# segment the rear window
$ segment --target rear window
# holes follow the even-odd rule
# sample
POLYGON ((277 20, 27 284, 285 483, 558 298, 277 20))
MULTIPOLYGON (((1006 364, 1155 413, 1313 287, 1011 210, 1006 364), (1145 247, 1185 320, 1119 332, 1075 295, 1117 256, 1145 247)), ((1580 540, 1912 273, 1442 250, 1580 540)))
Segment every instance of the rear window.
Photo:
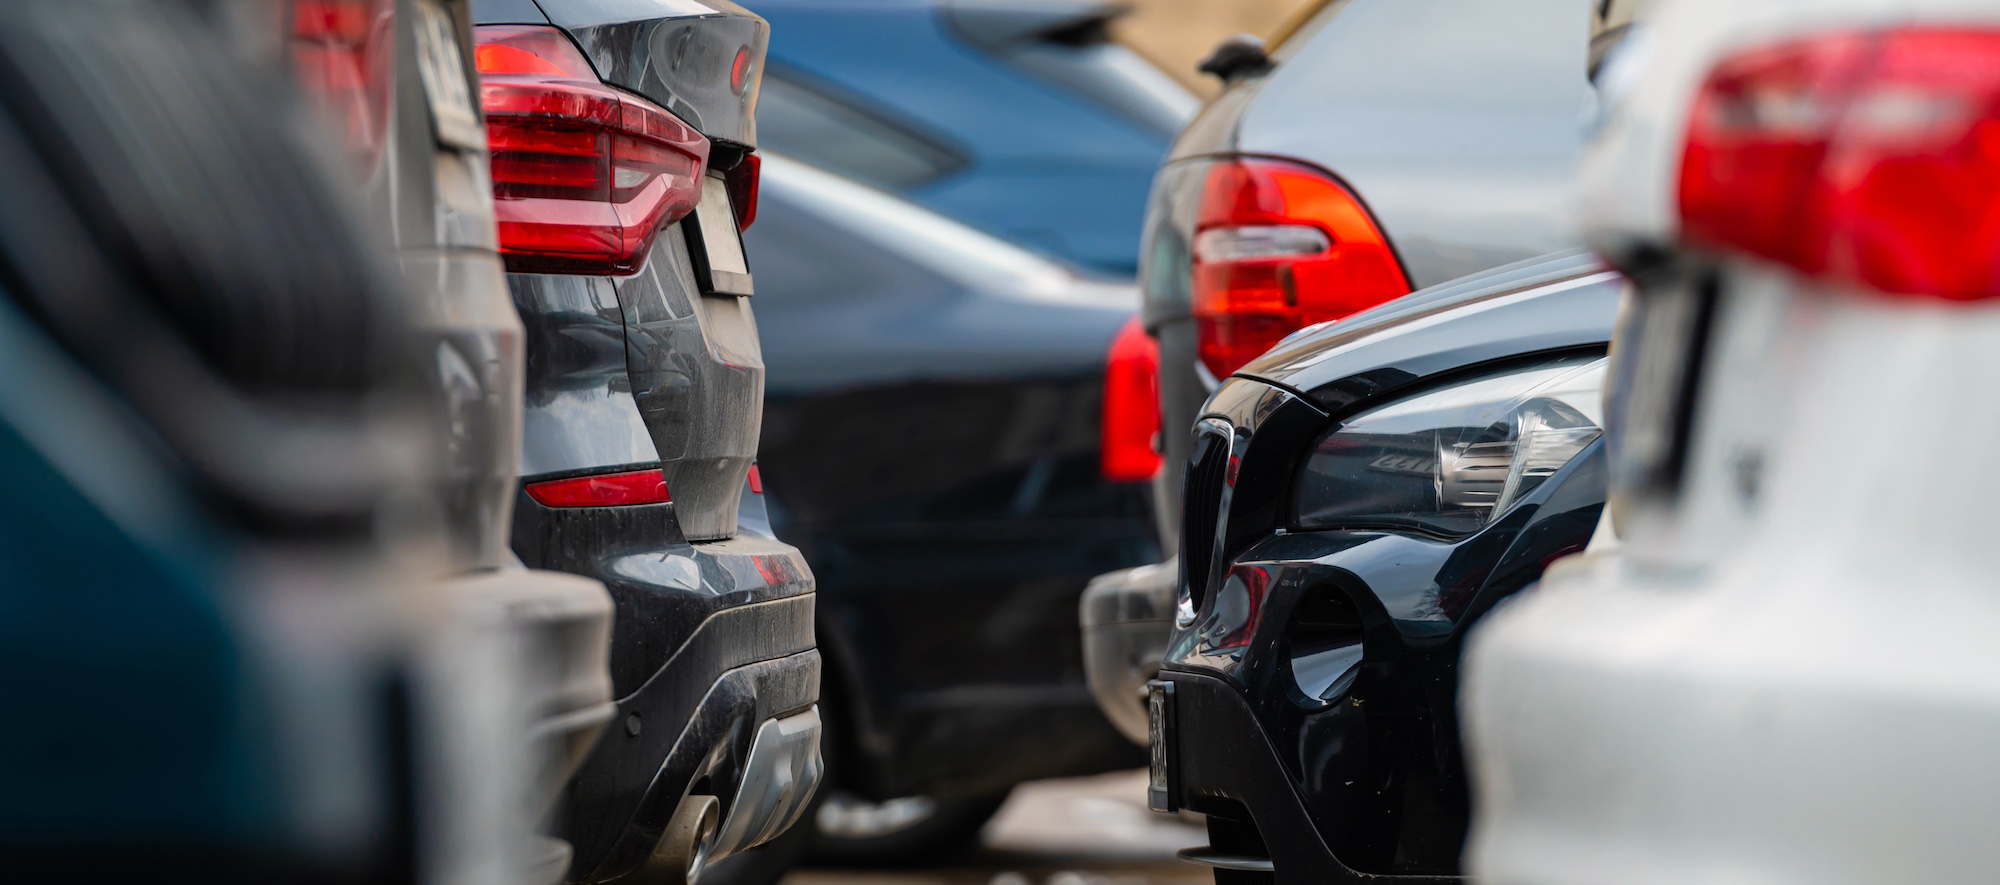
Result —
POLYGON ((940 179, 963 167, 968 159, 942 141, 880 114, 824 85, 807 83, 802 76, 771 67, 763 79, 757 106, 758 146, 844 176, 892 190, 906 190, 940 179))

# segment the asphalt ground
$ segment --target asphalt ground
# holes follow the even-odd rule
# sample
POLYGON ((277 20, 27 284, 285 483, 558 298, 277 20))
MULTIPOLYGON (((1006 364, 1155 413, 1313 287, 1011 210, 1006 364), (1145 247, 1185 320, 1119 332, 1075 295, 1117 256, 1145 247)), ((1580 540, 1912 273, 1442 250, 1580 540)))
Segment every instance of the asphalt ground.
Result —
POLYGON ((1203 885, 1213 880, 1207 869, 1176 861, 1176 850, 1207 843, 1205 832, 1199 823, 1149 811, 1145 804, 1146 776, 1143 770, 1085 778, 1037 782, 1018 787, 983 833, 980 848, 947 865, 920 869, 882 870, 798 870, 789 874, 782 885, 858 885, 865 882, 892 885, 1203 885))

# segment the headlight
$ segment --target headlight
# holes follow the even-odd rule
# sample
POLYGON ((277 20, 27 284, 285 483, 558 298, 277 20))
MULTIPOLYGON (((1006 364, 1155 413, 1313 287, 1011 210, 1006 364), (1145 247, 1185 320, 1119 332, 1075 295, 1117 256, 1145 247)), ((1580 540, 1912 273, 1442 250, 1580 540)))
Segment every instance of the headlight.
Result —
POLYGON ((1298 524, 1309 529, 1375 524, 1404 525, 1452 534, 1473 532, 1498 517, 1568 463, 1602 433, 1602 389, 1608 360, 1598 357, 1566 358, 1455 382, 1358 414, 1321 439, 1308 459, 1295 494, 1298 524))

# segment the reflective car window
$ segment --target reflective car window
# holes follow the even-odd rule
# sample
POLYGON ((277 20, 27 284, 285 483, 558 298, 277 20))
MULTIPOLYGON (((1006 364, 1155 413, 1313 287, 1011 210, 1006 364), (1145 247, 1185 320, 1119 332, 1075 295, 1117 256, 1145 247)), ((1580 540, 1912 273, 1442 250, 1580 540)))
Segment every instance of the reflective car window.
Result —
POLYGON ((1031 75, 1083 97, 1162 138, 1171 140, 1199 109, 1199 101, 1172 78, 1129 49, 1106 40, 1077 46, 1046 41, 1022 47, 1005 55, 1006 59, 1031 75))
POLYGON ((768 194, 801 211, 846 228, 932 272, 971 287, 1000 289, 1025 296, 1070 291, 1068 272, 1044 258, 907 201, 768 153, 764 158, 762 186, 768 194))
POLYGON ((762 82, 757 111, 759 148, 791 156, 814 166, 878 186, 899 190, 916 187, 943 177, 966 165, 967 159, 943 143, 867 109, 857 102, 837 95, 829 88, 805 83, 802 78, 773 69, 768 70, 762 82))

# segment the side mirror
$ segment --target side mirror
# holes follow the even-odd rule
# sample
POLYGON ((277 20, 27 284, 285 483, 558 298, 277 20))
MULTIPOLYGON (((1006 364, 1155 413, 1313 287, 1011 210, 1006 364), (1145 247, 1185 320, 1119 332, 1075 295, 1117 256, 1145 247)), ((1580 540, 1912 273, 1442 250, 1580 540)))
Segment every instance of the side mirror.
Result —
POLYGON ((1218 77, 1226 86, 1242 78, 1267 73, 1274 67, 1266 51, 1263 40, 1253 35, 1239 34, 1225 40, 1199 66, 1198 71, 1218 77))

